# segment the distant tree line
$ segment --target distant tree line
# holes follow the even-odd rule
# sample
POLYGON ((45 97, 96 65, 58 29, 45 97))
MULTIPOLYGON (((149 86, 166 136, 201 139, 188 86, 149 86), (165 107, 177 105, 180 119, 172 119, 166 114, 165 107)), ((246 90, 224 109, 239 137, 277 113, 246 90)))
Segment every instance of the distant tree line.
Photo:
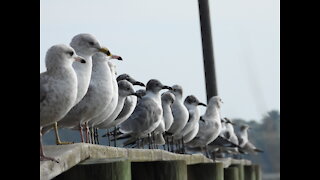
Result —
MULTIPOLYGON (((260 123, 254 120, 246 121, 242 119, 233 119, 233 123, 234 122, 239 125, 242 124, 247 124, 252 128, 248 131, 249 139, 256 147, 264 150, 264 152, 256 155, 244 155, 243 158, 249 159, 253 162, 261 165, 264 173, 273 173, 280 172, 280 112, 276 110, 273 110, 266 113, 262 118, 260 123)), ((234 130, 239 131, 239 127, 236 126, 234 130)))

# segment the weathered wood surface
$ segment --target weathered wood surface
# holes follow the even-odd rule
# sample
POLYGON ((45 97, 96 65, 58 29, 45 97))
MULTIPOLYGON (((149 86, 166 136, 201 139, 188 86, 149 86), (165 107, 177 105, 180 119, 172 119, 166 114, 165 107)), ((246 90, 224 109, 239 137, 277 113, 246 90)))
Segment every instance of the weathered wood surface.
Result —
POLYGON ((223 163, 219 162, 217 163, 200 163, 196 164, 188 165, 188 180, 223 180, 224 176, 224 172, 223 163))
POLYGON ((248 180, 256 180, 255 167, 254 165, 244 165, 244 176, 245 178, 243 179, 248 180))
POLYGON ((229 168, 225 168, 224 171, 224 180, 239 180, 239 171, 238 167, 227 167, 229 168))
POLYGON ((75 143, 77 144, 63 145, 59 145, 45 146, 44 149, 47 156, 54 157, 60 162, 56 163, 51 161, 40 161, 40 180, 46 180, 51 179, 64 172, 81 162, 87 159, 92 158, 125 158, 131 161, 148 161, 171 160, 184 160, 187 164, 191 164, 207 162, 211 162, 213 161, 200 154, 187 155, 177 154, 162 150, 154 149, 155 150, 143 149, 131 149, 112 147, 82 143, 75 143))
POLYGON ((80 163, 63 173, 54 178, 54 180, 87 180, 91 179, 98 180, 131 180, 131 162, 126 159, 120 158, 113 158, 111 159, 90 159, 80 163))
POLYGON ((244 180, 244 165, 242 164, 233 164, 230 166, 228 167, 237 167, 238 168, 239 176, 239 180, 244 180))
POLYGON ((132 162, 131 164, 132 180, 187 180, 187 166, 185 161, 181 160, 177 160, 173 161, 164 161, 142 162, 132 162))

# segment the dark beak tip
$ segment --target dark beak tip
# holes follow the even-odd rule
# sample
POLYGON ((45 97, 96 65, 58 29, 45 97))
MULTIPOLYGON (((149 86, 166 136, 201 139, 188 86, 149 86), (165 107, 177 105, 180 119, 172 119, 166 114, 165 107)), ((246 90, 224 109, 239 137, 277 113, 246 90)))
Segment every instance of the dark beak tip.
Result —
POLYGON ((83 59, 82 58, 80 62, 82 63, 86 63, 87 62, 83 59))
POLYGON ((122 57, 118 57, 117 59, 121 61, 123 61, 122 57))

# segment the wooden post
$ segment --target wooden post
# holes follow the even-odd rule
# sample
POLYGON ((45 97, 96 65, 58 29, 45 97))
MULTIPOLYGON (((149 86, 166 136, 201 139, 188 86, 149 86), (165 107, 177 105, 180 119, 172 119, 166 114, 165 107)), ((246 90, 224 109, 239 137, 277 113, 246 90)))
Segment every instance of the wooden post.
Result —
POLYGON ((132 162, 131 164, 132 180, 186 180, 187 178, 187 166, 185 161, 183 160, 175 160, 173 161, 161 161, 139 162, 132 162))
POLYGON ((237 167, 239 172, 239 180, 244 180, 244 165, 242 164, 233 164, 229 167, 237 167))
POLYGON ((130 161, 120 158, 114 158, 112 159, 90 159, 78 164, 65 172, 54 178, 54 180, 86 180, 90 179, 99 180, 131 180, 131 166, 130 161))
POLYGON ((225 168, 224 171, 224 180, 239 180, 239 171, 238 167, 227 167, 229 168, 225 168))
POLYGON ((254 164, 255 170, 256 180, 262 180, 262 175, 260 165, 256 164, 255 166, 254 164))
POLYGON ((244 178, 245 176, 244 180, 256 180, 255 169, 254 165, 245 165, 244 168, 244 178))
POLYGON ((223 163, 200 163, 196 164, 188 165, 188 180, 223 180, 224 176, 223 163))

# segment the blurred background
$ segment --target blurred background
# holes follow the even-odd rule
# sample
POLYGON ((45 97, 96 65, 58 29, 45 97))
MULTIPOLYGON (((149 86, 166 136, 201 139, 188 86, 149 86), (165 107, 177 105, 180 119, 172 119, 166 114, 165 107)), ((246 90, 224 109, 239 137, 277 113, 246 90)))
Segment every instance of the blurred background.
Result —
MULTIPOLYGON (((196 96, 202 101, 206 102, 205 80, 203 66, 198 0, 163 0, 159 1, 141 0, 132 1, 128 0, 73 0, 65 1, 61 0, 49 1, 41 0, 40 15, 40 72, 45 71, 44 57, 48 48, 55 44, 69 44, 73 36, 80 33, 89 33, 95 36, 101 44, 109 48, 112 53, 123 56, 124 62, 115 62, 118 74, 127 73, 136 79, 145 83, 152 78, 157 78, 164 84, 169 85, 180 84, 184 89, 184 97, 192 94, 196 96)), ((265 150, 266 153, 244 157, 261 164, 265 174, 264 179, 279 179, 280 175, 280 0, 210 0, 210 7, 218 92, 224 102, 221 113, 223 117, 227 117, 240 123, 249 123, 252 129, 249 133, 249 139, 258 147, 265 150)), ((61 135, 65 140, 74 139, 79 133, 61 130, 61 135)), ((49 144, 55 144, 51 132, 44 136, 44 143, 49 144)), ((205 108, 201 108, 201 112, 205 112, 205 108)))

